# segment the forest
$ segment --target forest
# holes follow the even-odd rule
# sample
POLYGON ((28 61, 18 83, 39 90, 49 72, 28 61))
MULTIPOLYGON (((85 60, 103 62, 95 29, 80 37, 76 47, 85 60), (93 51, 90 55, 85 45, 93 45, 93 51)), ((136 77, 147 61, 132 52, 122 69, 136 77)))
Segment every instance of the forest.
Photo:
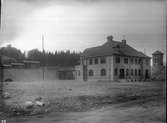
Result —
POLYGON ((20 52, 22 51, 16 48, 11 46, 12 45, 8 45, 5 47, 1 47, 0 50, 0 54, 1 56, 5 56, 16 59, 17 62, 22 62, 24 60, 35 60, 40 61, 41 65, 50 66, 73 66, 79 64, 80 54, 82 53, 78 52, 74 52, 76 51, 71 52, 70 50, 62 51, 57 51, 53 52, 47 51, 41 51, 37 49, 33 49, 27 52, 27 54, 24 52, 20 52))

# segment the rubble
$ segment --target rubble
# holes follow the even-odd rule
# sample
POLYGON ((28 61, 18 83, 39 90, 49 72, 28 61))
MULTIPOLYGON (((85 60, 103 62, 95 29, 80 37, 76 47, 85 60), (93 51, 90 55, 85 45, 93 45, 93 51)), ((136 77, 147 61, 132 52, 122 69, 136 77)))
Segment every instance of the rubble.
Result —
POLYGON ((41 107, 45 106, 45 103, 41 101, 35 101, 35 103, 37 106, 41 106, 41 107))
POLYGON ((14 105, 11 109, 13 117, 14 116, 16 116, 25 115, 23 116, 28 115, 33 115, 40 114, 48 112, 48 110, 46 106, 46 104, 42 99, 42 97, 39 97, 37 98, 32 101, 25 101, 23 105, 17 105, 19 104, 14 105))
POLYGON ((32 101, 26 101, 25 103, 25 107, 28 108, 32 108, 34 105, 32 101))
POLYGON ((4 92, 3 95, 4 100, 5 99, 9 99, 10 98, 10 94, 8 92, 4 92))

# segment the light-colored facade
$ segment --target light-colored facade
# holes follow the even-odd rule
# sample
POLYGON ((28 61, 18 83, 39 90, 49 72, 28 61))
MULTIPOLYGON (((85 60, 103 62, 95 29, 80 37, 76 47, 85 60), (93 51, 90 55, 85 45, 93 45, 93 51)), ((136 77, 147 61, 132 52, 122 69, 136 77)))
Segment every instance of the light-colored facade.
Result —
POLYGON ((125 79, 131 81, 141 80, 145 79, 149 79, 151 74, 150 69, 151 71, 150 61, 150 57, 147 56, 140 52, 133 49, 126 44, 126 39, 121 42, 117 42, 112 40, 113 39, 112 37, 108 37, 108 42, 103 45, 98 47, 86 49, 80 59, 80 65, 76 66, 77 76, 75 77, 79 80, 90 81, 101 81, 99 80, 106 81, 112 81, 125 79), (118 50, 115 46, 120 46, 118 50), (129 54, 127 54, 132 52, 137 52, 135 53, 129 54))

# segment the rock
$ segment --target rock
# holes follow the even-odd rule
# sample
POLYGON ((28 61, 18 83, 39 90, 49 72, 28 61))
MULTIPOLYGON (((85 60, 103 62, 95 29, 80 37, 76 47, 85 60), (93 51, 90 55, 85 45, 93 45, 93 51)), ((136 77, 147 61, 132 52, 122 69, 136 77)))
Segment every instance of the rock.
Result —
POLYGON ((25 103, 25 107, 28 108, 32 108, 34 105, 32 101, 26 101, 25 103))
POLYGON ((41 101, 35 101, 35 103, 36 105, 41 107, 45 106, 45 103, 41 101))
POLYGON ((3 98, 6 99, 10 98, 10 94, 8 92, 4 92, 3 94, 3 98))

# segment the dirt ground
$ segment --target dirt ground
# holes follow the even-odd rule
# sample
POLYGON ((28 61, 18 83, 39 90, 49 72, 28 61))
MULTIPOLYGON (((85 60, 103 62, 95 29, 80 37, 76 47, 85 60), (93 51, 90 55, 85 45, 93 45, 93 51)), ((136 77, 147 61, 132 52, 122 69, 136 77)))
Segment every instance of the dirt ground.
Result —
POLYGON ((6 119, 7 123, 63 123, 166 123, 166 105, 165 101, 166 97, 166 84, 163 82, 131 82, 127 83, 105 82, 89 82, 67 81, 51 81, 49 82, 15 82, 9 83, 5 85, 5 91, 11 93, 11 98, 6 100, 5 101, 8 106, 11 106, 17 104, 21 105, 27 100, 33 100, 37 97, 41 96, 46 102, 49 102, 48 108, 49 112, 42 114, 33 115, 27 116, 5 116, 2 118, 6 119))

